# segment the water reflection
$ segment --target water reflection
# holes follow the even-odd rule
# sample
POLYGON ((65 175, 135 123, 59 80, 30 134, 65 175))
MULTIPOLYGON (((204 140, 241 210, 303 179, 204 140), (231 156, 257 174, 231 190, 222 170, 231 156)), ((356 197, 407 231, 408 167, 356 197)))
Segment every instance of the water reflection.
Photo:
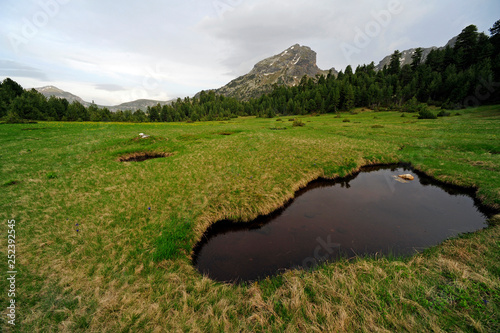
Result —
POLYGON ((193 263, 201 273, 220 281, 250 281, 277 274, 286 269, 297 267, 310 268, 322 261, 333 261, 339 258, 373 254, 402 256, 409 255, 440 243, 447 238, 486 227, 486 212, 479 209, 469 191, 439 183, 406 167, 393 166, 389 167, 366 167, 358 174, 335 181, 318 180, 311 183, 304 189, 296 193, 296 197, 283 208, 269 215, 260 217, 250 223, 234 223, 230 221, 219 221, 209 229, 195 249, 193 263), (403 183, 396 180, 394 176, 410 172, 415 176, 415 180, 403 183))

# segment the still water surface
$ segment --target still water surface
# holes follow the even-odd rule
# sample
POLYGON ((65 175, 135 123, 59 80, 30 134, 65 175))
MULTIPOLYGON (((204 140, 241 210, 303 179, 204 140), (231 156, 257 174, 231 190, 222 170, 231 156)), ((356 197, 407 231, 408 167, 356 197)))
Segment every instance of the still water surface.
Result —
POLYGON ((286 269, 301 267, 310 268, 324 261, 334 261, 341 257, 372 255, 385 255, 406 256, 438 244, 444 240, 462 233, 475 231, 487 226, 486 215, 479 209, 468 191, 440 184, 423 175, 418 175, 410 169, 399 166, 386 167, 367 167, 355 176, 335 181, 315 181, 297 193, 295 198, 283 208, 267 216, 262 216, 249 223, 234 223, 230 221, 219 221, 208 230, 194 251, 193 263, 200 272, 217 281, 251 281, 278 274, 286 269), (411 173, 416 179, 403 183, 397 175, 411 173))

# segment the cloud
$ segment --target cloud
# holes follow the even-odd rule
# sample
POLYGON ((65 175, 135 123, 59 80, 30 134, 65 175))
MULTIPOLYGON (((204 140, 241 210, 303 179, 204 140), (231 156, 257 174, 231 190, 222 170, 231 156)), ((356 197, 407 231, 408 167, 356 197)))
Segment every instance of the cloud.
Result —
POLYGON ((114 84, 97 84, 96 83, 95 88, 99 90, 103 90, 112 92, 121 91, 125 90, 125 88, 121 86, 114 84))
POLYGON ((309 46, 318 53, 318 67, 325 69, 333 67, 342 69, 349 64, 354 66, 378 61, 394 51, 394 47, 405 49, 418 46, 441 46, 449 39, 460 32, 451 24, 454 19, 444 14, 448 10, 458 13, 450 16, 457 17, 459 11, 464 15, 470 14, 469 8, 480 15, 491 1, 481 0, 484 6, 480 12, 478 6, 467 3, 467 5, 445 0, 437 4, 433 1, 425 0, 414 2, 399 0, 374 1, 362 0, 351 1, 327 0, 290 0, 286 2, 279 0, 245 0, 240 5, 225 11, 218 17, 205 17, 195 28, 204 33, 216 47, 224 50, 225 56, 218 61, 230 70, 231 75, 241 75, 249 71, 256 62, 278 53, 296 43, 309 46), (341 46, 347 44, 353 45, 360 31, 364 32, 368 29, 373 29, 374 25, 379 25, 366 43, 358 52, 347 57, 341 46))
POLYGON ((390 0, 379 2, 364 0, 351 1, 319 0, 290 0, 286 2, 278 0, 257 1, 244 1, 240 6, 225 12, 219 17, 206 17, 195 28, 206 34, 213 42, 216 47, 226 48, 226 56, 220 60, 223 65, 232 70, 232 74, 237 75, 246 74, 257 61, 278 53, 296 43, 310 47, 318 53, 318 66, 324 69, 344 67, 349 64, 356 65, 369 59, 368 63, 379 60, 394 50, 387 49, 394 39, 401 39, 397 32, 406 31, 428 11, 428 7, 418 3, 420 7, 396 0, 390 0), (388 24, 381 27, 380 31, 369 47, 361 52, 361 56, 347 60, 340 47, 344 43, 352 43, 358 30, 364 30, 367 25, 376 20, 375 16, 381 12, 387 12, 396 3, 405 10, 391 15, 388 24))
POLYGON ((31 78, 40 80, 44 81, 48 81, 47 75, 42 71, 36 68, 17 62, 9 60, 0 60, 0 76, 2 76, 14 78, 18 77, 31 78))
POLYGON ((250 70, 253 64, 264 58, 280 52, 290 46, 307 40, 314 36, 314 38, 327 38, 330 32, 335 29, 337 11, 330 1, 313 1, 291 0, 286 2, 275 0, 254 2, 244 2, 238 7, 226 12, 220 17, 208 17, 204 19, 196 26, 197 30, 204 33, 215 42, 218 47, 227 50, 227 56, 221 60, 222 64, 228 68, 233 70, 234 74, 242 74, 250 70))

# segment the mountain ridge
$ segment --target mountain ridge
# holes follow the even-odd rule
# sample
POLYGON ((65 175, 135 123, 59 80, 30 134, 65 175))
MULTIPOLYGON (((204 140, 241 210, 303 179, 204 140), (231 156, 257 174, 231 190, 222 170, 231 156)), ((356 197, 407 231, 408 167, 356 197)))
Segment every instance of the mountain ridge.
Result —
MULTIPOLYGON (((163 105, 172 103, 173 100, 165 101, 161 101, 146 99, 139 99, 133 101, 122 103, 118 105, 111 106, 97 105, 98 107, 103 108, 107 108, 111 111, 115 112, 121 110, 123 111, 128 110, 136 111, 138 109, 146 111, 148 107, 156 106, 158 104, 163 105)), ((52 85, 35 88, 34 89, 48 98, 52 96, 57 98, 66 99, 70 103, 77 101, 86 107, 88 107, 94 103, 85 101, 80 97, 69 92, 63 90, 52 85)))
POLYGON ((230 97, 246 100, 257 97, 272 90, 275 84, 282 85, 293 86, 298 84, 303 76, 314 77, 319 74, 327 75, 330 71, 335 75, 339 74, 334 68, 327 70, 321 70, 316 63, 316 52, 307 46, 302 46, 299 44, 295 44, 280 53, 264 59, 255 64, 251 71, 231 81, 224 86, 217 89, 212 89, 215 93, 230 97))
MULTIPOLYGON (((432 50, 440 50, 445 48, 449 46, 449 47, 453 48, 458 37, 459 36, 455 36, 447 42, 446 46, 438 47, 433 46, 426 48, 422 48, 423 52, 422 53, 422 57, 421 61, 424 62, 429 54, 432 50)), ((412 63, 412 56, 418 48, 411 48, 401 52, 401 56, 400 60, 401 66, 412 63)), ((382 70, 386 65, 389 66, 391 57, 391 55, 388 55, 381 60, 378 65, 375 66, 375 70, 382 70)))
POLYGON ((48 98, 51 96, 53 96, 57 98, 63 98, 65 99, 70 103, 74 102, 72 101, 77 101, 86 106, 90 105, 91 103, 86 102, 81 98, 71 93, 58 88, 52 85, 48 85, 50 86, 45 86, 37 88, 34 88, 34 89, 48 98))

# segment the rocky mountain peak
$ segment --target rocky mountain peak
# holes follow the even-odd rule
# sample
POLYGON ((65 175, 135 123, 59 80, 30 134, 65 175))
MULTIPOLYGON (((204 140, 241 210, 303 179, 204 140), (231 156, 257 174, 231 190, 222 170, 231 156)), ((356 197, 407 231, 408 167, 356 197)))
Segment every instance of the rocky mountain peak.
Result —
MULTIPOLYGON (((248 74, 239 77, 223 87, 215 90, 216 93, 245 100, 253 97, 257 97, 272 90, 274 84, 281 84, 290 86, 297 85, 304 75, 312 77, 318 74, 328 75, 328 71, 324 71, 318 68, 316 61, 316 52, 312 50, 308 47, 295 44, 282 52, 258 62, 248 74)), ((332 69, 333 74, 337 74, 336 69, 332 69)))
POLYGON ((320 71, 316 64, 316 53, 306 46, 300 46, 299 44, 295 44, 281 53, 263 60, 256 64, 249 74, 255 74, 270 75, 275 73, 284 69, 288 69, 288 75, 294 76, 301 75, 306 75, 313 76, 320 71))
POLYGON ((39 87, 40 88, 35 88, 37 91, 41 93, 48 98, 52 96, 53 96, 57 98, 65 99, 70 103, 74 102, 72 101, 77 101, 85 105, 86 105, 86 102, 85 102, 79 97, 75 95, 60 89, 54 86, 50 85, 49 86, 39 87))

